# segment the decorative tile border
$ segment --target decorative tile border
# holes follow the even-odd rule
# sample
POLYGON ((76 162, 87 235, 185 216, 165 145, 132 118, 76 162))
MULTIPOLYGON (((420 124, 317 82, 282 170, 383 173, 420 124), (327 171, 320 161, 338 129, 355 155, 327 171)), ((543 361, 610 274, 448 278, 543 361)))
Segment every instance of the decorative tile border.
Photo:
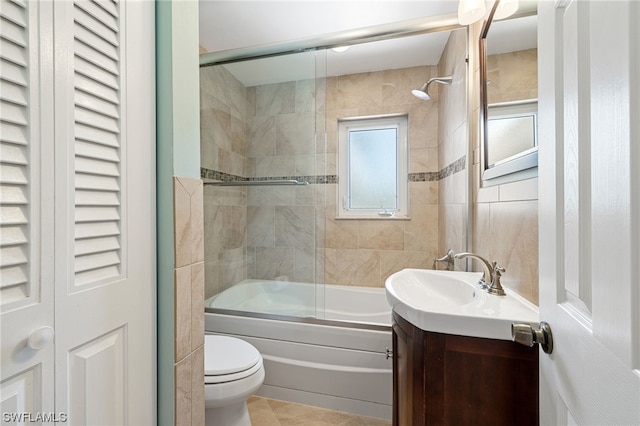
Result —
POLYGON ((408 176, 408 181, 411 182, 429 182, 438 181, 439 172, 421 172, 417 173, 409 173, 408 176))
POLYGON ((201 179, 208 179, 220 181, 237 181, 235 180, 242 181, 247 179, 239 176, 222 172, 201 167, 201 179))
MULTIPOLYGON (((308 182, 310 184, 338 184, 338 175, 305 175, 285 176, 263 177, 244 177, 205 168, 201 168, 201 178, 219 181, 242 181, 244 182, 292 179, 308 182)), ((466 167, 466 157, 465 155, 437 172, 430 172, 408 173, 408 181, 413 182, 432 182, 441 180, 465 169, 466 167)))
POLYGON ((257 181, 282 180, 288 180, 290 179, 308 182, 310 184, 334 184, 338 183, 338 175, 302 175, 284 176, 262 177, 244 177, 226 173, 201 167, 201 178, 227 182, 230 181, 240 181, 244 182, 257 181))
POLYGON ((439 171, 438 180, 441 180, 452 175, 461 171, 465 170, 466 166, 466 156, 463 156, 439 171))
POLYGON ((437 172, 431 172, 409 173, 408 178, 409 182, 419 182, 438 181, 450 176, 458 172, 465 170, 466 166, 466 156, 463 156, 449 165, 437 172))

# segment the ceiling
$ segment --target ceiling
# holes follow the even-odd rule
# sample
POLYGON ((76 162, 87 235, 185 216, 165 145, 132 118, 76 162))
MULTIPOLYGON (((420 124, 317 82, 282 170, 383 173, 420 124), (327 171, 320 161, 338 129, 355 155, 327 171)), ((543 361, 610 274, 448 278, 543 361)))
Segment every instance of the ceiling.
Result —
POLYGON ((234 0, 230 1, 208 0, 199 0, 200 30, 200 44, 210 52, 214 52, 251 46, 275 43, 308 38, 365 27, 457 12, 457 1, 445 0, 423 0, 419 1, 393 0, 319 1, 315 0, 279 1, 262 0, 254 1, 234 0))
MULTIPOLYGON (((200 45, 209 52, 218 52, 316 38, 361 28, 456 13, 458 1, 448 0, 423 0, 419 1, 393 0, 322 1, 304 0, 275 1, 265 0, 250 1, 240 0, 224 1, 214 0, 199 0, 199 17, 200 45)), ((353 45, 346 52, 338 53, 327 51, 327 75, 331 76, 424 65, 434 65, 438 63, 450 32, 446 31, 353 45)), ((296 58, 288 56, 225 66, 246 86, 304 79, 315 73, 315 62, 308 54, 296 58)), ((506 40, 517 41, 519 45, 535 45, 535 21, 531 32, 531 23, 526 25, 525 35, 505 37, 506 40)), ((525 25, 514 25, 519 32, 525 29, 525 25)), ((509 46, 501 46, 502 51, 508 51, 509 46)))

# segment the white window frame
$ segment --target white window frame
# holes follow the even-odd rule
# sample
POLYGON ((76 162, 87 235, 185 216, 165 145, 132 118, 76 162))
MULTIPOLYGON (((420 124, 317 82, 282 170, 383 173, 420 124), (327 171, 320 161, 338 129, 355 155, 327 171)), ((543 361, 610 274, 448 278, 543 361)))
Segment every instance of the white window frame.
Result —
POLYGON ((394 115, 359 117, 338 120, 338 171, 339 175, 337 197, 337 219, 408 219, 408 118, 406 114, 401 115, 394 115), (397 174, 396 179, 398 202, 395 210, 368 209, 349 209, 349 132, 354 131, 378 129, 396 128, 398 132, 396 164, 397 174))

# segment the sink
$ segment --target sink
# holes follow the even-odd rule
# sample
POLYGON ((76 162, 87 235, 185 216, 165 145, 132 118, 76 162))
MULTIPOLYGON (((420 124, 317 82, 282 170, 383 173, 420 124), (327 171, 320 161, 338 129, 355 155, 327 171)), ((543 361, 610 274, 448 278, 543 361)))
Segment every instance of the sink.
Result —
POLYGON ((405 300, 422 309, 439 310, 457 306, 462 306, 472 302, 477 299, 480 290, 476 284, 482 275, 481 273, 452 272, 412 269, 406 269, 398 273, 392 275, 386 283, 387 291, 391 292, 401 300, 405 300))
POLYGON ((515 322, 535 324, 539 321, 538 309, 535 305, 513 292, 506 290, 506 296, 491 295, 479 288, 478 282, 483 273, 454 271, 441 271, 421 269, 404 269, 391 275, 385 282, 386 295, 393 311, 420 329, 428 331, 468 336, 511 340, 511 324, 515 322))

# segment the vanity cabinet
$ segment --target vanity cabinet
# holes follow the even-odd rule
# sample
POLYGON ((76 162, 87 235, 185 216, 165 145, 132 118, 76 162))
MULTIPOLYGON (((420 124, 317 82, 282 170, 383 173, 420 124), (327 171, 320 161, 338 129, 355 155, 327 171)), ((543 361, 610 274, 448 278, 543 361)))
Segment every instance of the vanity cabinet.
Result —
POLYGON ((538 425, 538 346, 530 348, 510 341, 452 335, 425 331, 411 324, 394 312, 393 319, 393 426, 441 425, 510 425, 538 425))

